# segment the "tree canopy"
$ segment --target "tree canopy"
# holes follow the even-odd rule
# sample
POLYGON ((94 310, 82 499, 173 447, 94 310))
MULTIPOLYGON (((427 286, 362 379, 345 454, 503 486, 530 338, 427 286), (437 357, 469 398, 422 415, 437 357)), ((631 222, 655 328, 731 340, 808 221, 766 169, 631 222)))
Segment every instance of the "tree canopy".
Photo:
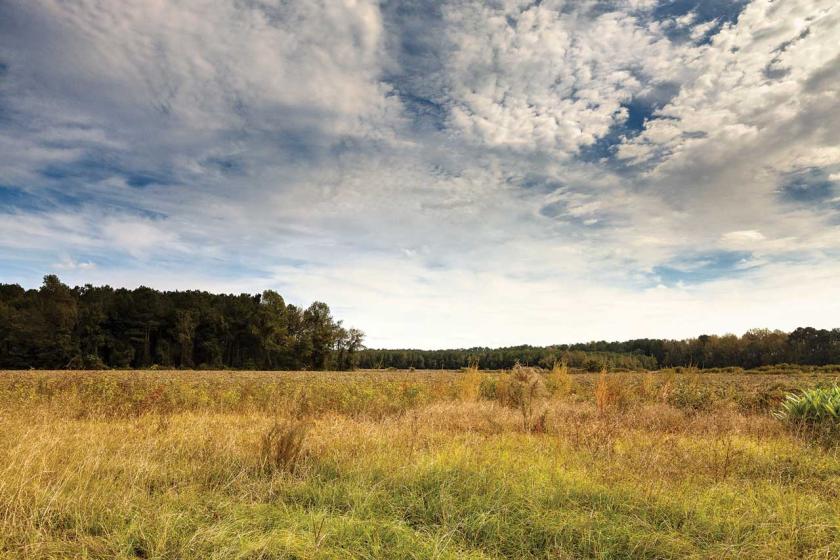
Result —
POLYGON ((68 287, 53 275, 48 275, 39 289, 26 290, 16 284, 0 284, 0 369, 116 368, 143 368, 152 367, 305 370, 380 368, 457 369, 474 363, 485 369, 507 369, 518 363, 546 367, 562 361, 572 367, 595 371, 603 367, 638 370, 680 366, 706 368, 771 366, 785 363, 807 365, 840 364, 840 331, 802 327, 788 333, 755 328, 742 335, 703 335, 685 340, 639 339, 620 342, 601 341, 540 347, 530 346, 436 350, 380 350, 363 348, 364 334, 334 319, 326 303, 315 302, 305 309, 287 303, 279 293, 269 290, 257 295, 212 294, 204 291, 158 291, 144 286, 133 290, 103 286, 68 287))
POLYGON ((25 290, 16 284, 0 284, 0 368, 141 368, 152 367, 267 369, 349 369, 354 367, 364 334, 356 329, 347 329, 334 319, 326 303, 316 302, 305 309, 286 303, 281 295, 270 290, 258 295, 243 294, 239 295, 212 294, 204 291, 162 292, 144 286, 133 290, 90 286, 70 288, 53 275, 48 275, 38 290, 25 290))
POLYGON ((640 370, 665 367, 694 366, 700 368, 715 368, 734 367, 751 368, 784 364, 815 365, 840 364, 840 329, 827 330, 804 327, 788 333, 776 330, 753 329, 741 336, 730 334, 721 336, 707 335, 681 340, 657 339, 639 339, 620 342, 599 341, 575 344, 562 344, 543 347, 523 346, 500 348, 479 348, 444 350, 364 350, 358 360, 361 367, 377 367, 446 369, 459 368, 474 363, 485 369, 507 369, 518 363, 549 368, 555 363, 563 362, 572 367, 595 371, 603 367, 640 370))

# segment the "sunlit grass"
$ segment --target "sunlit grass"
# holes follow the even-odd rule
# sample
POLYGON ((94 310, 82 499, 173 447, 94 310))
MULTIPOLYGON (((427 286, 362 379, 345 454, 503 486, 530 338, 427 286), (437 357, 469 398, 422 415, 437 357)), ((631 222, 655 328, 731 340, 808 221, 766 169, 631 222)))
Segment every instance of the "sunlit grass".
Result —
MULTIPOLYGON (((524 424, 521 408, 483 397, 481 373, 432 373, 272 374, 238 373, 72 374, 34 372, 0 375, 0 558, 836 558, 840 557, 840 458, 835 447, 814 445, 772 416, 778 387, 766 380, 718 377, 700 380, 657 374, 610 378, 625 404, 596 403, 598 376, 547 377, 547 393, 531 406, 546 419, 540 432, 524 424), (265 439, 284 436, 276 426, 307 426, 291 469, 265 439), (755 404, 763 398, 775 401, 764 409, 755 404)), ((831 380, 802 377, 783 381, 802 388, 831 380)))

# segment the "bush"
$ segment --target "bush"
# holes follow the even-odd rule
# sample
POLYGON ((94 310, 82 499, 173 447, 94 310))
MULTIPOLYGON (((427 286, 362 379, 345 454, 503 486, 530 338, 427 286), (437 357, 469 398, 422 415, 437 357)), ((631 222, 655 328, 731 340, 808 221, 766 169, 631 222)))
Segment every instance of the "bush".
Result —
POLYGON ((556 398, 565 396, 572 392, 574 385, 572 378, 565 363, 560 364, 555 364, 548 376, 547 387, 552 396, 556 398))
POLYGON ((605 368, 606 366, 603 361, 595 358, 589 358, 584 362, 582 366, 584 370, 591 373, 598 372, 605 368))
POLYGON ((835 385, 827 388, 816 388, 797 393, 788 394, 778 411, 773 415, 804 434, 824 442, 836 444, 836 436, 840 434, 840 385, 835 385))
POLYGON ((488 376, 485 376, 481 381, 479 388, 480 397, 485 400, 496 400, 498 396, 497 388, 498 382, 496 378, 488 376))
POLYGON ((775 414, 777 418, 790 422, 800 422, 810 424, 835 423, 840 422, 840 384, 829 388, 818 388, 804 391, 799 394, 793 393, 788 395, 782 403, 779 411, 775 414))
POLYGON ((460 400, 467 401, 474 401, 478 399, 481 393, 480 389, 483 377, 477 366, 473 365, 462 369, 462 375, 457 384, 457 395, 460 400))
POLYGON ((678 409, 697 412, 711 409, 718 400, 712 388, 696 381, 688 381, 674 384, 670 389, 667 396, 667 402, 678 409))
POLYGON ((545 397, 547 392, 543 378, 534 368, 522 366, 517 363, 511 371, 507 384, 506 404, 513 408, 517 408, 522 416, 523 430, 530 431, 533 426, 532 421, 535 415, 535 410, 545 397))
POLYGON ((599 413, 603 414, 612 409, 617 409, 622 410, 626 409, 629 403, 629 398, 626 388, 622 383, 617 373, 608 374, 606 369, 602 369, 594 390, 595 403, 599 413))

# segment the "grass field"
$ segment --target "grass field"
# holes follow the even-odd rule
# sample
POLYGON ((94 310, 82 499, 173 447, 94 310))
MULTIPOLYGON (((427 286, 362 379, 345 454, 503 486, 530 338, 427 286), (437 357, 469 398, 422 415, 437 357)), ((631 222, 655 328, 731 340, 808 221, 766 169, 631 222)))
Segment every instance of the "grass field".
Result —
POLYGON ((699 373, 694 371, 610 374, 446 372, 414 371, 333 373, 137 371, 105 372, 0 372, 0 558, 260 558, 790 558, 840 559, 840 454, 837 446, 786 426, 771 415, 788 391, 840 383, 840 372, 827 370, 804 373, 699 373))

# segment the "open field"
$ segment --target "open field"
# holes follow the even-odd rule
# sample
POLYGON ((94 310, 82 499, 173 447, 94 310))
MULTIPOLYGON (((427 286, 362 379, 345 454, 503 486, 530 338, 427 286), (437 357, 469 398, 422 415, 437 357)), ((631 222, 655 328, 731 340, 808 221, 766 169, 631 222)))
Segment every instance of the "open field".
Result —
POLYGON ((523 383, 508 373, 413 371, 332 373, 141 371, 99 372, 0 372, 0 558, 817 558, 840 559, 840 455, 838 447, 788 428, 771 414, 788 391, 840 383, 840 372, 826 368, 805 373, 699 373, 695 371, 607 374, 527 373, 523 383))

